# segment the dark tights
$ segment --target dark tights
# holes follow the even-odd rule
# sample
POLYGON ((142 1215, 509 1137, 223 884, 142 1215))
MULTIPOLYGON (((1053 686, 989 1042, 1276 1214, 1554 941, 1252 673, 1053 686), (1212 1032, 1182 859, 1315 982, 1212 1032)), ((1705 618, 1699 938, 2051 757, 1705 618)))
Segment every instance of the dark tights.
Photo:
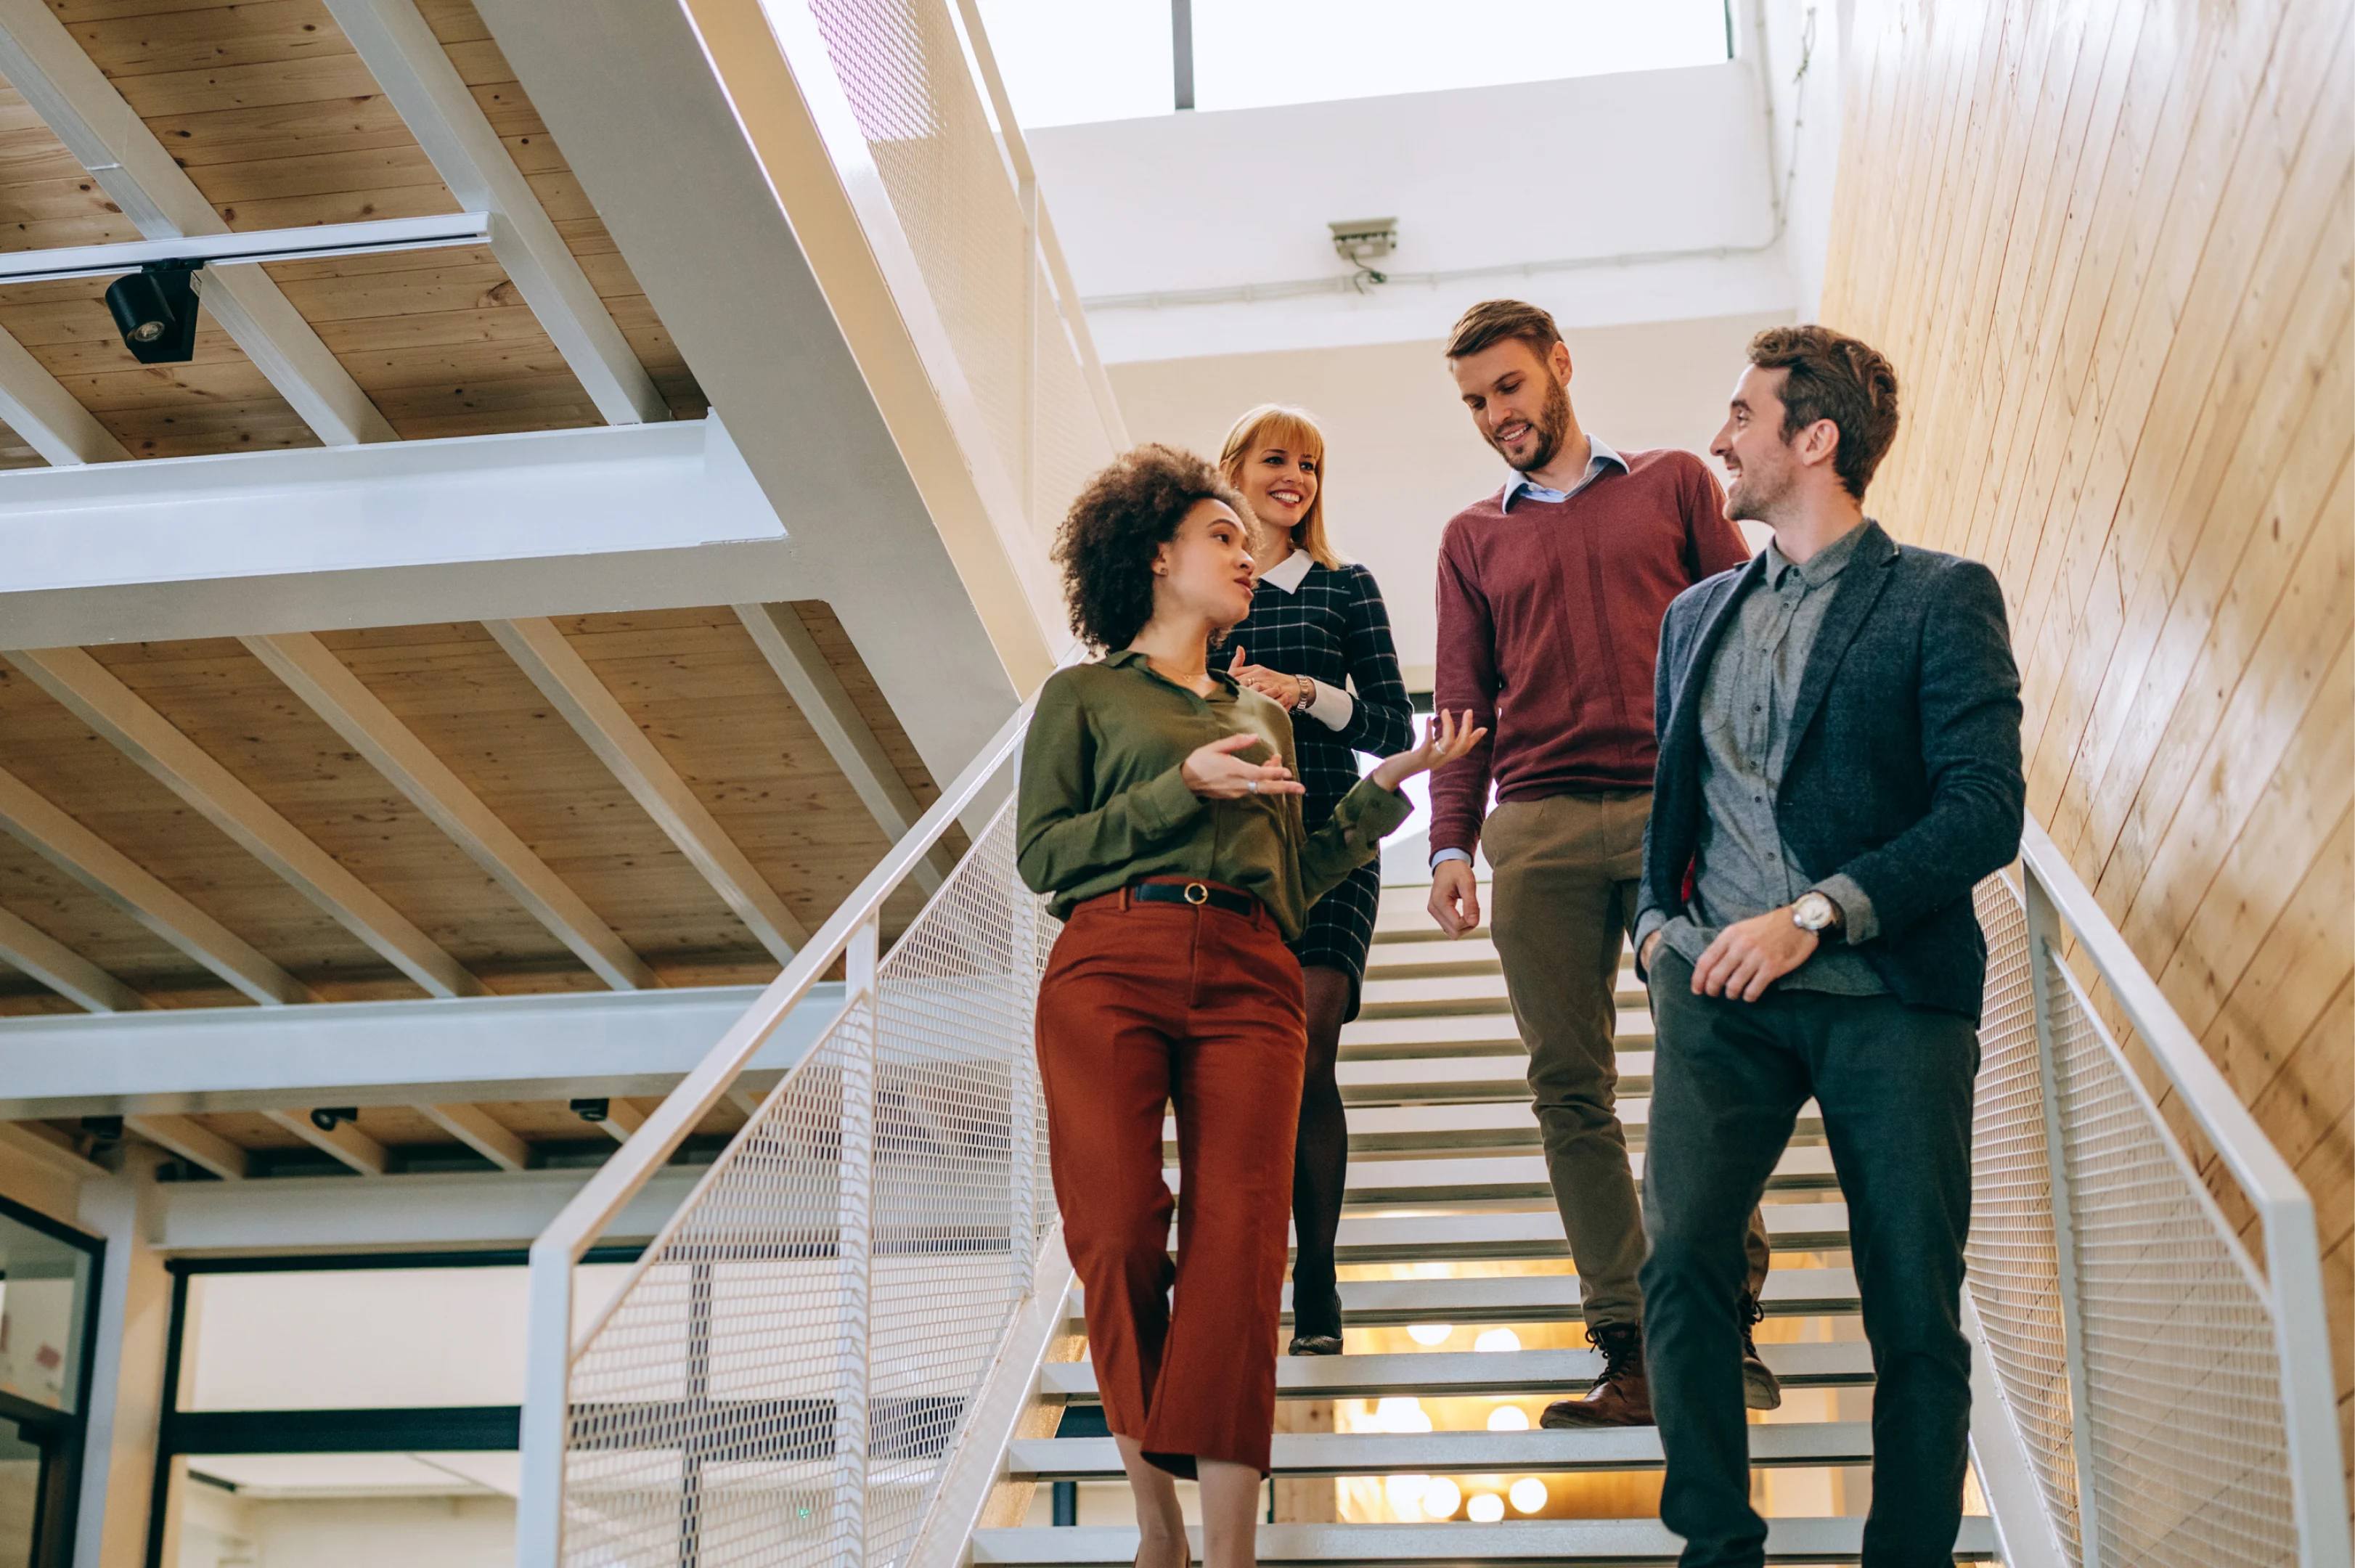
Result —
POLYGON ((1339 1039, 1353 985, 1347 973, 1321 965, 1304 968, 1307 1047, 1295 1160, 1293 1211, 1297 1243, 1294 1268, 1295 1335, 1338 1335, 1341 1331, 1339 1302, 1335 1277, 1334 1248, 1343 1200, 1348 1156, 1348 1126, 1336 1072, 1339 1039))

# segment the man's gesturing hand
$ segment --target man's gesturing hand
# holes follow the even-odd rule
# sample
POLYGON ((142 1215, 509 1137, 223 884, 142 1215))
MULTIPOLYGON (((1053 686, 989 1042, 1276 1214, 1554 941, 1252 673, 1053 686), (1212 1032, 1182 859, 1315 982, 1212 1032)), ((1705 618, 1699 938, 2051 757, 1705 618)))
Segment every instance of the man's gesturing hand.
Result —
POLYGON ((1819 943, 1817 933, 1796 927, 1787 906, 1723 927, 1695 965, 1690 989, 1697 995, 1721 996, 1747 1002, 1757 1000, 1773 982, 1794 970, 1812 955, 1819 943))

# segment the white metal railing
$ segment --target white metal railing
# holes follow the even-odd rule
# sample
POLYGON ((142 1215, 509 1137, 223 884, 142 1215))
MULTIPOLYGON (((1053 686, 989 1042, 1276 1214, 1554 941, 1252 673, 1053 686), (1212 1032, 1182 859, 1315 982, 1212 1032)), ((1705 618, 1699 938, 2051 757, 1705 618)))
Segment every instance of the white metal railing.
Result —
POLYGON ((1967 1304, 1998 1409, 1976 1412, 1973 1436, 2009 1563, 2087 1568, 2222 1568, 2241 1564, 2348 1568, 2349 1520, 2336 1424, 2335 1384, 2311 1199, 2047 836, 2029 823, 2018 878, 1989 877, 1977 893, 1990 957, 1975 1130, 1975 1188, 1967 1304), (2067 961, 2072 942, 2255 1211, 2262 1224, 2264 1267, 2252 1259, 2067 961))
MULTIPOLYGON (((1016 875, 1010 798, 893 948, 879 959, 881 912, 957 816, 1011 773, 1029 711, 1026 705, 533 1245, 517 1563, 524 1567, 899 1562, 1016 1316, 1037 1290, 1041 1251, 1060 1264, 1032 1037, 1032 1003, 1056 924, 1016 875), (722 1098, 769 1035, 838 958, 846 965, 845 1000, 832 1025, 727 1147, 595 1321, 575 1337, 573 1280, 581 1257, 722 1098)), ((1060 1303, 1065 1275, 1042 1282, 1060 1303)))

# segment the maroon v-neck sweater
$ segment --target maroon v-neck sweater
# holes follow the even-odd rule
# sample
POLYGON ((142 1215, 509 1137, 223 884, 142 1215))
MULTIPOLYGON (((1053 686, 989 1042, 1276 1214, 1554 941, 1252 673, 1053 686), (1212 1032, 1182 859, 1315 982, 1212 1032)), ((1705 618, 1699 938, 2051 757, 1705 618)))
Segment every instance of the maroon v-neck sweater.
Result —
POLYGON ((1437 573, 1438 632, 1434 701, 1455 712, 1469 708, 1492 732, 1480 748, 1433 775, 1431 848, 1471 850, 1478 837, 1492 775, 1500 801, 1532 799, 1567 793, 1650 787, 1655 766, 1654 674, 1659 630, 1668 604, 1688 587, 1747 560, 1749 552, 1738 529, 1724 518, 1722 491, 1700 458, 1684 450, 1666 449, 1625 454, 1628 471, 1610 467, 1566 501, 1549 503, 1520 495, 1507 512, 1494 495, 1459 512, 1444 531, 1437 573))

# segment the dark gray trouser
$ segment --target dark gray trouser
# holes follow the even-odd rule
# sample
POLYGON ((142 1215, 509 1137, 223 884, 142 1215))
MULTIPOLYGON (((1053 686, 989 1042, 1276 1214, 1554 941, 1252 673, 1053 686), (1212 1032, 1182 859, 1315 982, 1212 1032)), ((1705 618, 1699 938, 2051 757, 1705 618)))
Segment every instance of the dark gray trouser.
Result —
POLYGON ((1970 1355, 1958 1324, 1971 1189, 1970 1144, 1978 1039, 1970 1021, 1957 1015, 1907 1008, 1889 996, 1856 997, 1776 989, 1753 1005, 1691 994, 1691 964, 1663 945, 1651 966, 1651 994, 1658 1034, 1643 1203, 1652 1251, 1642 1270, 1650 1392, 1668 1464, 1660 1515, 1685 1541, 1685 1568, 1751 1568, 1763 1563, 1766 1526, 1752 1508, 1734 1297, 1744 1270, 1743 1222, 1789 1139, 1799 1107, 1811 1095, 1817 1101, 1846 1200, 1865 1328, 1875 1362, 1873 1499, 1862 1542, 1866 1568, 1948 1567, 1959 1523, 1966 1455, 1970 1355))

